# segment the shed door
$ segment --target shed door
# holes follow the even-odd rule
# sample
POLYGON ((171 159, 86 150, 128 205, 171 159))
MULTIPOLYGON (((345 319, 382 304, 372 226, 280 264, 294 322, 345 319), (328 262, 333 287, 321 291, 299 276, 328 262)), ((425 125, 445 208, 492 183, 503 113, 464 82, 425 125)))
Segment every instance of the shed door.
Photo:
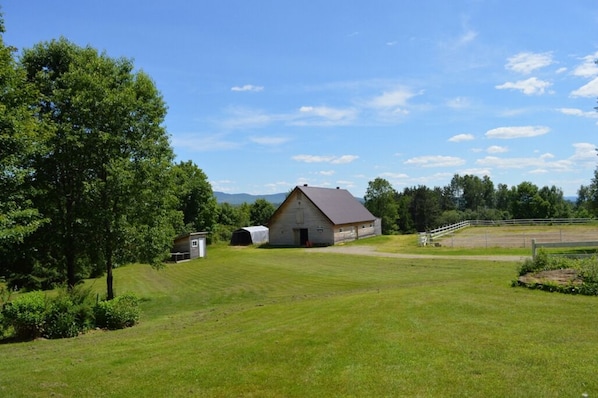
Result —
POLYGON ((202 258, 206 256, 206 239, 199 239, 199 257, 202 258))

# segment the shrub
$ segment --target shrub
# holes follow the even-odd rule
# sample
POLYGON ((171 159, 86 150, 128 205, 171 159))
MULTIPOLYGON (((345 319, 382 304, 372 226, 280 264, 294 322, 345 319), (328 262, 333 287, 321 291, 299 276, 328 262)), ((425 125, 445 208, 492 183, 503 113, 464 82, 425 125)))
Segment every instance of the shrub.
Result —
POLYGON ((134 294, 124 294, 126 295, 119 296, 112 300, 102 301, 98 302, 94 308, 95 319, 97 327, 106 328, 112 330, 133 326, 138 322, 140 313, 138 303, 139 305, 139 300, 134 294))
POLYGON ((19 297, 12 301, 5 304, 2 310, 2 320, 5 327, 12 327, 14 330, 14 336, 18 339, 31 339, 43 336, 44 326, 44 319, 46 308, 46 298, 41 292, 37 291, 19 297))
POLYGON ((52 339, 59 338, 74 337, 92 327, 94 323, 93 314, 93 301, 90 289, 86 289, 81 287, 76 286, 71 290, 62 289, 56 298, 49 299, 44 319, 44 329, 43 336, 52 339))
POLYGON ((60 296, 50 301, 47 309, 44 314, 44 322, 43 337, 54 339, 59 338, 74 337, 78 335, 80 331, 75 312, 75 307, 71 299, 66 295, 60 295, 60 296))

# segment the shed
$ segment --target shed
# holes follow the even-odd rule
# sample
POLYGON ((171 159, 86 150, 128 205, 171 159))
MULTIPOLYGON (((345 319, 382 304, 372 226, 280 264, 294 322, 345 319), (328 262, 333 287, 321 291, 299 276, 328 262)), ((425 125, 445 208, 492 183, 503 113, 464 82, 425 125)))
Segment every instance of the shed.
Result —
POLYGON ((202 258, 207 256, 207 232, 192 232, 175 238, 173 248, 171 253, 171 261, 179 262, 196 258, 202 258))
POLYGON ((264 226, 249 226, 251 227, 246 227, 235 230, 232 235, 230 245, 247 245, 268 243, 269 239, 269 229, 264 226))

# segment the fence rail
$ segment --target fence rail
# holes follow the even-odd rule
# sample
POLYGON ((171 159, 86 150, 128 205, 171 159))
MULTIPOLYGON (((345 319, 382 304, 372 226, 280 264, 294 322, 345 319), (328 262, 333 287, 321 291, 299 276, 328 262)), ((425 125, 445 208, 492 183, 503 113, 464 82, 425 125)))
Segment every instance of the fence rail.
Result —
MULTIPOLYGON (((542 243, 538 242, 534 239, 532 239, 532 258, 535 259, 538 248, 555 248, 570 247, 598 247, 598 241, 569 242, 546 242, 542 243)), ((590 257, 596 254, 577 254, 573 255, 569 254, 566 256, 577 257, 590 257)))
POLYGON ((419 243, 421 247, 434 242, 434 240, 453 233, 467 227, 476 226, 519 226, 542 225, 570 225, 585 224, 597 221, 592 218, 550 218, 546 219, 521 219, 499 220, 467 220, 463 221, 424 232, 419 232, 419 243))

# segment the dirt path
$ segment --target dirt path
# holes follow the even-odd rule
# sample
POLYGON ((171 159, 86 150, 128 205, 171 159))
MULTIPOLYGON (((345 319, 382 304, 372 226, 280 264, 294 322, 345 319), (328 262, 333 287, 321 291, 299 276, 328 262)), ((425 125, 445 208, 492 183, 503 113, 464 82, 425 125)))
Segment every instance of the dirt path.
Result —
POLYGON ((523 262, 528 256, 483 255, 473 255, 469 256, 459 255, 436 255, 418 254, 396 253, 391 253, 376 251, 375 247, 369 246, 327 246, 329 247, 315 248, 308 249, 313 251, 347 254, 386 257, 412 259, 448 259, 469 260, 492 261, 517 262, 523 262))

